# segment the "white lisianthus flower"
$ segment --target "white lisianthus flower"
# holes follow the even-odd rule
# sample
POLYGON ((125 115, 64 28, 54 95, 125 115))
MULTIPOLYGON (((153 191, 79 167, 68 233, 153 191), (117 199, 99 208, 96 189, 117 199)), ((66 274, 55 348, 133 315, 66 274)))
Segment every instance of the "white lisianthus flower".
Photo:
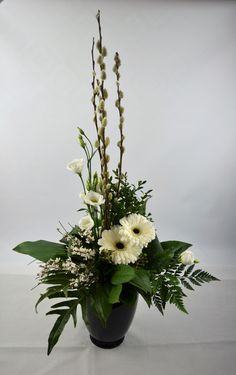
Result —
POLYGON ((181 254, 180 259, 181 263, 185 265, 190 265, 194 264, 194 256, 193 252, 189 250, 186 250, 181 254))
POLYGON ((120 231, 120 226, 116 225, 109 230, 104 230, 102 233, 102 238, 97 241, 100 246, 100 252, 104 252, 108 254, 111 258, 112 262, 115 264, 127 264, 136 262, 136 261, 141 253, 141 249, 139 246, 135 246, 135 244, 127 239, 122 239, 120 231))
POLYGON ((155 229, 153 223, 151 222, 145 217, 139 214, 131 214, 121 219, 120 218, 121 230, 120 229, 122 238, 127 238, 131 241, 137 246, 141 247, 142 248, 147 246, 149 242, 153 240, 155 237, 155 229))
POLYGON ((102 195, 98 193, 93 191, 90 191, 86 193, 87 194, 81 193, 80 196, 84 201, 86 204, 94 206, 99 206, 103 204, 105 200, 104 199, 103 195, 102 195))
POLYGON ((71 171, 72 171, 72 172, 77 174, 81 174, 83 169, 83 163, 84 165, 83 159, 76 159, 72 160, 69 164, 68 162, 67 169, 71 171))
POLYGON ((82 217, 79 222, 79 228, 83 231, 88 231, 92 229, 94 225, 94 222, 90 215, 85 215, 87 216, 82 217))

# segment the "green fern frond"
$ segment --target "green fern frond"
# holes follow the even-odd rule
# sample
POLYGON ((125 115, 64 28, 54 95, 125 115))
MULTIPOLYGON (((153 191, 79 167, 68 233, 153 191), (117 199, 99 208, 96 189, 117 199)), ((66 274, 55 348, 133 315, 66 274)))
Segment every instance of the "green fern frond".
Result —
POLYGON ((153 300, 154 304, 158 309, 163 316, 164 314, 164 310, 162 305, 162 301, 161 297, 159 293, 157 293, 153 296, 153 300))

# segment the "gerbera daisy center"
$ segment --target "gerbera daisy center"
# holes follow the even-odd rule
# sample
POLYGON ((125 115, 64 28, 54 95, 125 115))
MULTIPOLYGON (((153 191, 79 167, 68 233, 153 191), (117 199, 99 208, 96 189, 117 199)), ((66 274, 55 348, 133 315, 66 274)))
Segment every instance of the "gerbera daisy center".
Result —
POLYGON ((122 242, 117 242, 116 245, 117 249, 121 250, 124 249, 125 246, 124 245, 122 242))
POLYGON ((139 234, 140 232, 141 231, 137 228, 133 228, 133 232, 136 234, 139 234))

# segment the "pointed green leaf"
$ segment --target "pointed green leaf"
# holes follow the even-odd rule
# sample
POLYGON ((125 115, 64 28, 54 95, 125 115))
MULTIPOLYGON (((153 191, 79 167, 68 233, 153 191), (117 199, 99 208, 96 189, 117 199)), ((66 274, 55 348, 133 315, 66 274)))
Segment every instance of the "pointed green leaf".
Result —
POLYGON ((108 300, 110 304, 114 304, 119 302, 121 300, 119 300, 122 289, 122 284, 120 284, 116 285, 112 286, 112 287, 109 294, 108 300))
POLYGON ((121 265, 119 266, 118 266, 111 279, 111 283, 114 285, 116 285, 128 282, 135 277, 135 269, 128 265, 121 265))
POLYGON ((38 241, 30 241, 24 242, 16 246, 13 250, 19 253, 28 255, 43 262, 47 262, 50 259, 54 259, 58 257, 67 257, 67 254, 65 245, 60 244, 51 242, 49 241, 40 240, 38 241))
POLYGON ((135 272, 135 277, 130 280, 130 284, 131 284, 139 288, 145 292, 146 293, 152 293, 152 287, 150 279, 150 275, 149 271, 141 269, 136 269, 135 272))
POLYGON ((104 326, 106 325, 106 322, 112 310, 112 304, 109 303, 107 294, 106 293, 102 286, 99 286, 95 291, 92 297, 93 297, 93 303, 92 303, 94 310, 104 326))

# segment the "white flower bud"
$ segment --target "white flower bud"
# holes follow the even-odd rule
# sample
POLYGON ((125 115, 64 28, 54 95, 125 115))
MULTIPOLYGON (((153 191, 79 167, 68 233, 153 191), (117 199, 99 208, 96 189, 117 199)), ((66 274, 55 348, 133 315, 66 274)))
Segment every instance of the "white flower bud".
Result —
POLYGON ((90 215, 85 215, 87 216, 82 217, 79 222, 79 228, 84 231, 87 231, 92 229, 94 225, 94 222, 90 215))
POLYGON ((180 259, 182 264, 186 265, 190 265, 194 264, 194 256, 193 252, 189 250, 186 250, 181 254, 180 259))

